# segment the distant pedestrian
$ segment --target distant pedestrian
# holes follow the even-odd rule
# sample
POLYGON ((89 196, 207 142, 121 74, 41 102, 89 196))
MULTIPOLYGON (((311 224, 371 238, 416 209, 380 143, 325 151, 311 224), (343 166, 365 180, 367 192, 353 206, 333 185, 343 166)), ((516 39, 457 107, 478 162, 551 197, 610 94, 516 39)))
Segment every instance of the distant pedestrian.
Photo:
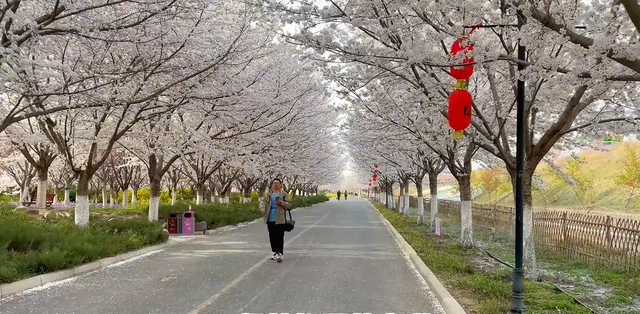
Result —
POLYGON ((260 210, 263 214, 263 219, 265 220, 269 234, 270 243, 273 254, 270 260, 276 260, 281 263, 283 258, 285 225, 286 219, 286 211, 291 211, 292 207, 292 204, 287 193, 282 190, 282 182, 278 177, 272 180, 272 188, 270 192, 265 193, 261 202, 260 210))
POLYGON ((339 201, 341 197, 341 192, 339 189, 337 192, 337 200, 339 201))
POLYGON ((348 194, 348 193, 345 189, 344 196, 345 200, 347 200, 348 194))

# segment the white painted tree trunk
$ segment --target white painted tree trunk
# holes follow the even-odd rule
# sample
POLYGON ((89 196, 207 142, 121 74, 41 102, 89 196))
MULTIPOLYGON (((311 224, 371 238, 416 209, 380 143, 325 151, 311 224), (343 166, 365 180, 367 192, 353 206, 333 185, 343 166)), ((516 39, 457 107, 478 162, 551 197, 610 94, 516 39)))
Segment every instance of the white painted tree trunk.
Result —
POLYGON ((89 207, 90 209, 89 199, 87 195, 76 195, 75 216, 75 224, 82 227, 88 227, 90 212, 89 207))
POLYGON ((21 201, 26 201, 26 198, 28 194, 26 187, 22 187, 24 188, 21 188, 20 195, 20 201, 23 202, 21 201))
POLYGON ((523 259, 524 269, 525 273, 528 278, 538 278, 538 271, 536 259, 535 249, 535 245, 533 239, 533 214, 532 205, 524 201, 523 208, 523 259))
POLYGON ((246 196, 244 199, 245 204, 246 203, 250 203, 251 202, 251 198, 249 197, 247 198, 246 196))
POLYGON ((203 201, 204 196, 200 193, 198 193, 196 199, 196 205, 201 205, 203 201))
POLYGON ((437 217, 438 211, 438 201, 437 194, 435 195, 431 195, 430 200, 430 223, 432 231, 435 231, 435 221, 437 217))
POLYGON ((230 202, 230 198, 229 195, 225 195, 224 199, 224 203, 227 204, 231 203, 230 202))
POLYGON ((36 202, 37 208, 46 208, 46 201, 47 185, 47 181, 46 179, 44 180, 38 180, 37 189, 37 200, 36 202))
POLYGON ((210 197, 210 201, 211 203, 215 203, 215 197, 214 193, 211 193, 210 197))
POLYGON ((405 216, 406 216, 409 210, 410 206, 410 199, 409 195, 408 195, 405 190, 404 201, 405 207, 404 212, 405 216))
POLYGON ((116 194, 115 196, 114 190, 110 190, 109 197, 109 206, 113 208, 116 203, 117 203, 116 198, 116 194))
POLYGON ((424 201, 423 197, 417 197, 418 207, 418 214, 419 212, 418 220, 418 224, 422 224, 424 221, 424 201))
POLYGON ((129 192, 129 188, 128 188, 124 190, 123 189, 122 196, 122 208, 128 208, 129 202, 128 204, 129 192))
POLYGON ((137 198, 137 190, 135 189, 133 189, 132 195, 131 204, 135 204, 138 203, 137 198))
POLYGON ((58 200, 59 188, 54 188, 54 193, 53 204, 57 204, 58 202, 58 200))
POLYGON ((103 207, 107 207, 107 191, 106 187, 103 187, 102 190, 102 203, 103 207))
POLYGON ((177 193, 175 189, 172 192, 172 200, 171 204, 172 206, 175 205, 177 198, 177 193))
POLYGON ((150 199, 149 204, 149 211, 148 218, 150 222, 158 221, 159 203, 160 198, 156 196, 152 196, 150 199))
POLYGON ((69 204, 70 202, 70 190, 69 188, 65 188, 64 198, 64 202, 65 204, 69 204))
POLYGON ((472 201, 463 201, 460 203, 461 209, 461 242, 464 247, 473 247, 473 240, 472 217, 472 201))

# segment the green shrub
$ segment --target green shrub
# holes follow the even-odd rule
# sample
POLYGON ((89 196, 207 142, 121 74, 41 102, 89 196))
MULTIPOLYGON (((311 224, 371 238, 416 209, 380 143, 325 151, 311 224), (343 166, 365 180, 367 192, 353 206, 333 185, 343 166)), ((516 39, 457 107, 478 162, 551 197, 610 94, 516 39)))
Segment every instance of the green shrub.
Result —
MULTIPOLYGON (((213 203, 209 203, 198 205, 185 202, 177 202, 176 205, 161 205, 159 209, 159 220, 166 220, 170 212, 175 212, 182 216, 183 212, 188 211, 190 205, 195 215, 196 222, 202 221, 206 221, 208 229, 215 228, 227 225, 235 225, 240 223, 254 220, 263 216, 259 210, 257 202, 245 203, 233 203, 229 204, 213 203)), ((292 200, 294 208, 309 206, 329 200, 320 194, 319 196, 303 197, 297 197, 292 200)))
POLYGON ((231 193, 229 198, 231 203, 240 203, 240 199, 241 197, 240 193, 231 193))
POLYGON ((136 220, 115 220, 110 222, 103 220, 92 220, 87 228, 82 228, 75 225, 73 220, 68 218, 60 218, 49 221, 45 221, 33 218, 22 212, 14 212, 7 210, 0 210, 0 284, 8 283, 32 276, 73 267, 89 262, 166 241, 160 224, 148 222, 144 219, 136 220))
POLYGON ((259 218, 261 215, 256 203, 247 203, 243 204, 237 203, 228 204, 212 203, 199 205, 195 205, 183 202, 172 205, 161 205, 159 209, 159 216, 161 220, 166 220, 170 212, 177 212, 180 216, 183 212, 188 211, 190 205, 195 215, 196 222, 202 221, 206 221, 209 229, 227 225, 234 225, 259 218))

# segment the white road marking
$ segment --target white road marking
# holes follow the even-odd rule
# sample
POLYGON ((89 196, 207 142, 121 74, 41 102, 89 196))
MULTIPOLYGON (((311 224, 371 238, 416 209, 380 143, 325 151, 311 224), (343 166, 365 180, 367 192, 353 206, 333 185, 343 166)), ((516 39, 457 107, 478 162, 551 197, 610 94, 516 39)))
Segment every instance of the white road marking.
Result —
MULTIPOLYGON (((240 282, 247 277, 256 269, 268 261, 266 258, 255 264, 224 287, 217 293, 213 295, 187 314, 198 314, 207 307, 214 303, 219 297, 234 287, 240 282)), ((299 237, 314 226, 327 217, 330 214, 328 213, 314 223, 303 230, 295 236, 286 242, 285 245, 290 243, 299 237)))

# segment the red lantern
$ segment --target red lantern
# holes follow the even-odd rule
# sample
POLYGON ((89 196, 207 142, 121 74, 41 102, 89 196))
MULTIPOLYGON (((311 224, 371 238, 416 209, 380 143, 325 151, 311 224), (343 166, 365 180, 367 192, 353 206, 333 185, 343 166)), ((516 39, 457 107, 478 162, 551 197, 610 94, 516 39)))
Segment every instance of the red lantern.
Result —
POLYGON ((374 168, 378 168, 378 165, 376 164, 374 164, 374 168))
POLYGON ((468 91, 464 90, 454 90, 449 96, 448 119, 450 127, 455 130, 453 136, 454 139, 463 139, 463 132, 470 124, 471 120, 472 102, 473 104, 472 98, 468 91))
POLYGON ((369 187, 373 186, 372 185, 371 181, 370 183, 369 181, 369 187))
MULTIPOLYGON (((453 44, 451 48, 451 52, 452 56, 456 56, 458 53, 462 53, 464 57, 461 64, 466 64, 474 62, 474 57, 467 57, 473 49, 473 45, 469 43, 467 39, 468 37, 463 35, 462 38, 457 39, 453 44)), ((474 64, 469 65, 453 66, 450 67, 451 76, 458 80, 468 80, 472 74, 474 69, 474 64)))
POLYGON ((456 79, 454 91, 449 95, 448 121, 451 128, 454 129, 453 138, 457 140, 463 138, 463 132, 469 125, 471 121, 472 97, 466 89, 466 84, 473 72, 475 66, 467 63, 474 63, 474 58, 470 56, 474 46, 468 40, 468 36, 482 25, 476 25, 468 35, 463 34, 459 39, 455 40, 451 48, 451 55, 456 56, 459 52, 463 56, 461 64, 467 64, 469 65, 451 66, 450 68, 451 76, 456 79))

